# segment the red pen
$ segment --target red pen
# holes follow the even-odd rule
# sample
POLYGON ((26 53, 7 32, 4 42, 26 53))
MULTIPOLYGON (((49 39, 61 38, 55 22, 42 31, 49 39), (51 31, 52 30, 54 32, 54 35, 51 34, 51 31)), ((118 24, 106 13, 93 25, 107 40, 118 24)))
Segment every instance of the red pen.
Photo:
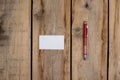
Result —
POLYGON ((86 21, 84 21, 83 26, 83 57, 85 61, 87 58, 87 39, 88 31, 87 33, 88 26, 86 21))

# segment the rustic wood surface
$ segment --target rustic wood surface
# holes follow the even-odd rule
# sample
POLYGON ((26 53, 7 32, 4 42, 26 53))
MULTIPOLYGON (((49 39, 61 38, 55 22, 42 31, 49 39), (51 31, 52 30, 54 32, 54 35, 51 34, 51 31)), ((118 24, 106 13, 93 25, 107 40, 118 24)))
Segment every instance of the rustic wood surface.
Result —
POLYGON ((30 80, 30 4, 31 4, 29 0, 0 0, 0 80, 30 80))
POLYGON ((120 0, 110 0, 110 2, 109 7, 110 5, 109 10, 109 80, 120 80, 120 0))
MULTIPOLYGON (((108 0, 72 0, 72 57, 72 80, 107 80, 107 68, 108 68, 108 73, 109 80, 120 80, 120 63, 119 65, 120 59, 119 55, 120 49, 120 23, 120 0, 110 0, 109 24, 109 68, 107 64, 108 36, 108 19, 107 21, 108 15, 108 0), (83 59, 83 21, 88 21, 88 48, 87 46, 88 54, 86 62, 83 59)), ((33 20, 33 57, 33 80, 70 80, 70 23, 70 5, 70 0, 33 0, 33 16, 32 14, 33 20), (39 50, 38 46, 39 35, 65 35, 65 50, 39 50)), ((31 11, 31 0, 0 0, 0 80, 30 80, 30 55, 31 51, 30 46, 30 36, 31 29, 30 31, 31 23, 30 24, 31 16, 30 18, 31 11)))
POLYGON ((70 0, 33 0, 33 80, 70 80, 70 48, 69 50, 70 46, 70 0), (39 36, 40 35, 64 35, 65 37, 65 49, 63 50, 39 50, 38 45, 39 47, 39 40, 38 42, 39 36))
POLYGON ((108 10, 107 5, 108 7, 108 0, 72 0, 72 60, 73 58, 72 64, 73 80, 107 80, 107 45, 108 37, 107 39, 108 27, 108 22, 107 18, 108 10), (88 21, 88 45, 87 50, 88 54, 87 59, 85 62, 83 59, 83 21, 88 21))

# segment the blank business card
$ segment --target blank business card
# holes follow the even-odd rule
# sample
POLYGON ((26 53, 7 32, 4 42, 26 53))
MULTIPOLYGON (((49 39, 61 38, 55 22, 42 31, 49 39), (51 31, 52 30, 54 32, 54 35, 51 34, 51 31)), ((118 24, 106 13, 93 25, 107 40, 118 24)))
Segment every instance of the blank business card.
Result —
POLYGON ((40 35, 39 38, 39 49, 48 50, 63 50, 64 48, 64 35, 40 35))

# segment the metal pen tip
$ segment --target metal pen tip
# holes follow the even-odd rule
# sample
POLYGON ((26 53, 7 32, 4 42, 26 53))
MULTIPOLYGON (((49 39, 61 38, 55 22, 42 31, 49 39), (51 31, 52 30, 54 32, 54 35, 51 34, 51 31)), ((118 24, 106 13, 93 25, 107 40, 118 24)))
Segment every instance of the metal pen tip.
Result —
POLYGON ((87 55, 84 55, 84 60, 88 59, 87 58, 87 55))

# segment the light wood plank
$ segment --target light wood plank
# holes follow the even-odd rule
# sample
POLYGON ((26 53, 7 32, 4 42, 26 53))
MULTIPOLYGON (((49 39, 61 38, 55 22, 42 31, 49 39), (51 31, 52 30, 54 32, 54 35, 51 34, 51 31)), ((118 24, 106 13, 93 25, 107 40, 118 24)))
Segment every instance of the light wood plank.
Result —
POLYGON ((70 48, 69 50, 70 46, 70 0, 33 0, 33 80, 70 80, 70 48), (65 37, 65 49, 63 50, 39 50, 38 45, 39 47, 38 41, 39 35, 64 35, 65 37))
POLYGON ((109 14, 110 14, 109 19, 110 23, 109 21, 109 80, 120 80, 120 0, 110 0, 110 5, 109 3, 110 7, 109 14))
POLYGON ((30 3, 31 5, 30 0, 0 0, 0 80, 30 80, 30 3))
POLYGON ((108 7, 107 9, 108 0, 72 0, 72 60, 73 58, 72 64, 73 62, 72 68, 73 80, 107 80, 107 44, 108 38, 107 40, 108 26, 108 19, 107 21, 108 7), (83 59, 83 21, 88 21, 88 27, 89 25, 88 32, 88 40, 87 53, 88 51, 87 59, 85 62, 83 59))

